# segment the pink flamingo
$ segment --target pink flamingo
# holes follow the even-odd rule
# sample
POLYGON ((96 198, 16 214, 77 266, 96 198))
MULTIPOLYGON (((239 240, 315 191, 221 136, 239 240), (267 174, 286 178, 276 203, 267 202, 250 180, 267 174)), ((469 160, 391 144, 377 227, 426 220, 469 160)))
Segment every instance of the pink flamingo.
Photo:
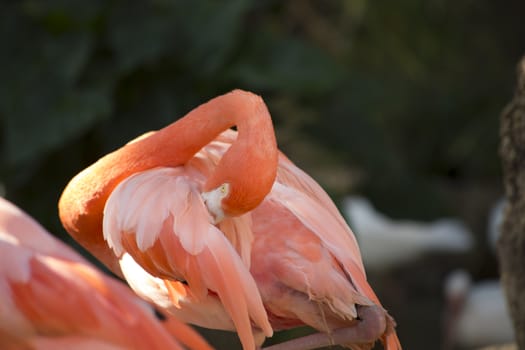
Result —
POLYGON ((64 191, 59 203, 60 219, 69 233, 110 267, 122 272, 139 295, 169 309, 183 320, 211 328, 237 330, 245 350, 253 349, 275 330, 308 324, 322 333, 279 346, 283 349, 310 348, 333 344, 344 344, 356 349, 369 349, 379 337, 388 349, 401 349, 393 320, 385 311, 367 282, 356 240, 333 203, 319 185, 278 151, 269 112, 261 98, 248 92, 237 90, 200 106, 181 119, 160 131, 143 136, 102 158, 72 179, 64 191), (239 133, 227 129, 234 125, 239 133))
POLYGON ((208 350, 213 349, 194 330, 176 319, 170 318, 163 324, 155 316, 151 309, 130 290, 119 282, 102 274, 71 249, 51 236, 35 221, 7 200, 0 198, 0 300, 0 348, 6 349, 183 349, 182 343, 195 350, 208 350), (181 337, 181 343, 174 338, 173 334, 181 337))

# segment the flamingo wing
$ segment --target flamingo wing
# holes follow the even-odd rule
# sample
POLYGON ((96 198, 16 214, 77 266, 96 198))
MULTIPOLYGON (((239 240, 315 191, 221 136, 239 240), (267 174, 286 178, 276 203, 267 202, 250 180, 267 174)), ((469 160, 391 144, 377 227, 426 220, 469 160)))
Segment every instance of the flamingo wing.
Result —
POLYGON ((0 300, 0 334, 9 334, 9 338, 0 337, 0 345, 10 346, 14 344, 40 348, 70 348, 73 344, 86 347, 95 344, 107 349, 126 348, 149 349, 182 349, 178 342, 167 332, 148 307, 125 286, 117 281, 103 275, 72 250, 49 235, 39 224, 6 200, 0 199, 0 300))
MULTIPOLYGON (((272 331, 257 286, 247 267, 222 232, 212 223, 212 219, 200 195, 204 177, 187 166, 174 168, 158 168, 135 174, 120 183, 111 194, 105 206, 103 228, 105 238, 118 257, 127 253, 151 275, 168 281, 171 287, 174 282, 179 289, 182 285, 194 300, 204 301, 211 295, 217 295, 234 323, 244 348, 252 349, 256 346, 252 328, 258 328, 271 337, 272 331)), ((179 304, 179 300, 173 300, 174 304, 179 304)))
MULTIPOLYGON (((277 180, 266 200, 279 204, 280 208, 293 214, 302 224, 306 228, 318 238, 323 246, 327 248, 350 282, 352 289, 377 305, 382 305, 367 281, 365 272, 356 238, 333 202, 317 182, 281 154, 279 160, 277 180)), ((382 339, 388 349, 401 349, 399 340, 394 330, 395 322, 387 313, 387 330, 382 339)), ((358 304, 366 305, 370 303, 365 300, 355 299, 358 304)))
POLYGON ((282 155, 279 164, 277 181, 269 196, 274 201, 279 202, 282 206, 286 207, 327 246, 337 259, 341 261, 346 271, 354 281, 356 289, 379 304, 374 293, 369 288, 366 279, 366 275, 357 241, 354 235, 339 212, 337 208, 326 192, 322 189, 320 185, 307 174, 282 155))
POLYGON ((289 210, 270 198, 259 207, 254 214, 255 241, 253 251, 251 271, 258 283, 265 305, 269 311, 272 324, 276 329, 285 329, 305 324, 327 333, 334 329, 348 326, 357 316, 356 304, 371 305, 372 301, 356 291, 339 263, 317 237, 289 210))

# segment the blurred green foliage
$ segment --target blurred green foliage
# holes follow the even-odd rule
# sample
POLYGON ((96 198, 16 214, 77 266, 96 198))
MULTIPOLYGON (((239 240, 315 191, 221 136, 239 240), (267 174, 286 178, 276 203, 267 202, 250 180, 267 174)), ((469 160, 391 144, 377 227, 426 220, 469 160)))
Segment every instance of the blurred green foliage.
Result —
MULTIPOLYGON (((336 199, 352 191, 364 193, 391 215, 426 218, 444 214, 462 215, 461 209, 470 208, 477 197, 457 197, 480 190, 492 199, 501 190, 499 163, 497 158, 498 116, 513 90, 514 66, 525 50, 524 1, 512 0, 506 2, 433 0, 425 1, 308 0, 279 1, 275 0, 191 1, 49 1, 26 0, 0 3, 0 108, 1 156, 0 179, 6 189, 6 196, 34 216, 50 230, 68 240, 56 218, 56 204, 61 191, 71 177, 104 154, 144 132, 164 126, 210 98, 237 87, 260 93, 272 111, 281 148, 297 163, 319 180, 336 199)), ((472 210, 471 221, 475 222, 478 211, 472 210)))

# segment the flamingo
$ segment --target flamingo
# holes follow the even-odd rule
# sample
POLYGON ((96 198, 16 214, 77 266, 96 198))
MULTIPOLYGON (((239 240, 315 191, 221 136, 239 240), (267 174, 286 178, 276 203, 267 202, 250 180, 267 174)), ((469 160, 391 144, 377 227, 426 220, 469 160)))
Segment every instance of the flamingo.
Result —
POLYGON ((51 236, 33 219, 7 200, 0 198, 0 300, 0 348, 5 349, 172 349, 182 350, 184 344, 195 350, 208 350, 212 349, 195 331, 173 318, 168 318, 165 325, 158 320, 148 306, 123 284, 102 274, 71 249, 51 236), (180 336, 181 342, 172 337, 173 331, 180 336))
POLYGON ((270 115, 262 98, 249 92, 236 90, 203 104, 166 128, 144 135, 102 158, 73 178, 66 187, 59 202, 60 218, 67 231, 80 243, 111 268, 122 273, 140 296, 165 308, 185 321, 206 327, 237 331, 244 350, 252 350, 278 329, 309 325, 319 330, 320 334, 279 345, 281 349, 306 349, 333 344, 344 344, 356 349, 369 349, 379 337, 388 349, 401 349, 394 327, 394 321, 383 308, 367 281, 356 239, 332 201, 314 180, 298 168, 278 150, 270 115), (228 130, 235 125, 238 131, 228 130))

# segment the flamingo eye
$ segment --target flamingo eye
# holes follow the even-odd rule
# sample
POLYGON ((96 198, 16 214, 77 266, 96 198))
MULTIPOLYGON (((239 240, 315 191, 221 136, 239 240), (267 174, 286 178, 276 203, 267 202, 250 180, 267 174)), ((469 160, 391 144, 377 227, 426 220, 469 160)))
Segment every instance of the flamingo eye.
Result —
POLYGON ((219 189, 220 192, 223 197, 226 196, 229 192, 229 184, 227 183, 225 183, 221 185, 219 189))

